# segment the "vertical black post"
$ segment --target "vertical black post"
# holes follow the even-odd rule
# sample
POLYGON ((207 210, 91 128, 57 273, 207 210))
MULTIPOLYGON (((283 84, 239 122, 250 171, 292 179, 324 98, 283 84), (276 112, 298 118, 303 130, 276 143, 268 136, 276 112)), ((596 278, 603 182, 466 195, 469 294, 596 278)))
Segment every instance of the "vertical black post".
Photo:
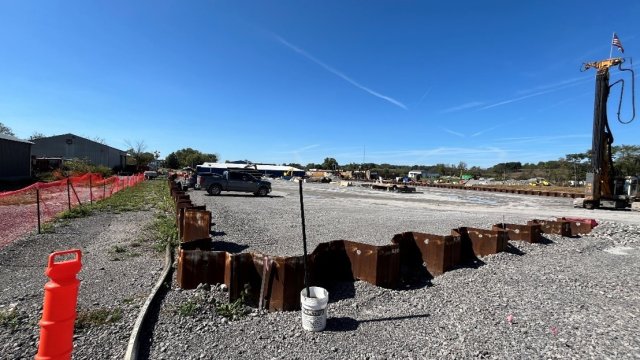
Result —
POLYGON ((70 189, 70 181, 68 177, 67 179, 67 184, 68 202, 68 209, 70 212, 71 208, 71 204, 70 189))
POLYGON ((42 233, 41 232, 41 227, 40 208, 40 202, 39 189, 36 189, 37 207, 37 218, 38 230, 38 234, 42 233))
POLYGON ((78 205, 82 205, 82 204, 76 191, 74 186, 72 185, 71 184, 71 189, 74 193, 74 197, 75 196, 78 203, 78 205))
POLYGON ((307 248, 306 237, 305 220, 304 211, 303 196, 302 183, 303 179, 301 177, 299 180, 299 188, 301 211, 302 230, 303 240, 303 261, 304 279, 304 283, 306 290, 307 298, 311 297, 310 294, 308 281, 307 260, 307 248))
POLYGON ((90 174, 89 179, 89 183, 90 199, 90 204, 92 204, 92 182, 91 177, 92 179, 92 174, 90 174))
POLYGON ((103 178, 103 200, 106 196, 106 179, 103 178))

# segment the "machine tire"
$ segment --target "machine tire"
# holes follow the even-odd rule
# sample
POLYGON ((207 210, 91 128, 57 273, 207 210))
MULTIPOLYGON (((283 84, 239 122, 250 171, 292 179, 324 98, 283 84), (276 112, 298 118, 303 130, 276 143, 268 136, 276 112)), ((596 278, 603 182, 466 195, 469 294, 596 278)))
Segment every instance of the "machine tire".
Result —
POLYGON ((210 186, 209 187, 207 190, 208 194, 214 196, 220 195, 220 194, 222 190, 221 186, 216 184, 214 184, 210 186))

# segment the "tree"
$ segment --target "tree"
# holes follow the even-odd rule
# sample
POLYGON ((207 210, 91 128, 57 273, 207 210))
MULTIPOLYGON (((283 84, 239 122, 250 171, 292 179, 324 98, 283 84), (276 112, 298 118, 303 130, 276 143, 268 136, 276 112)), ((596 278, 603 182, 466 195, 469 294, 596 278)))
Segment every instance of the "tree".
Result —
POLYGON ((458 165, 457 166, 457 170, 459 170, 460 176, 461 178, 464 172, 467 170, 467 163, 460 161, 458 165))
POLYGON ((175 153, 172 152, 166 157, 165 162, 166 167, 170 168, 171 169, 178 169, 180 166, 178 158, 175 153))
POLYGON ((338 165, 338 163, 336 159, 332 158, 325 158, 323 163, 322 164, 322 169, 326 170, 330 170, 337 169, 338 165))
POLYGON ((207 154, 191 148, 186 148, 177 151, 173 154, 177 157, 179 166, 177 167, 190 167, 194 168, 199 165, 205 162, 217 162, 219 157, 215 154, 207 154))
POLYGON ((134 143, 130 142, 129 140, 125 140, 125 143, 130 147, 127 151, 132 157, 138 170, 143 166, 146 166, 149 162, 153 160, 153 154, 145 153, 146 145, 143 140, 139 140, 134 143), (147 154, 150 154, 150 160, 147 154))
POLYGON ((28 140, 31 141, 32 141, 39 139, 47 137, 42 133, 36 131, 30 136, 28 140))
POLYGON ((15 136, 15 135, 11 129, 7 126, 0 122, 0 134, 10 135, 11 136, 15 136))

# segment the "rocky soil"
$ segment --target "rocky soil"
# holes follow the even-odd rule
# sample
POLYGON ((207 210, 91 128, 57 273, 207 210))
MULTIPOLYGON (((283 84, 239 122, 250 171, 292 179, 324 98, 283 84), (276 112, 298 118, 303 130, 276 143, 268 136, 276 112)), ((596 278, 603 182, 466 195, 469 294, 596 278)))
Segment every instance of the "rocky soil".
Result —
POLYGON ((140 309, 164 267, 164 252, 155 250, 154 241, 146 228, 153 220, 153 212, 146 211, 116 214, 101 213, 84 218, 65 221, 56 225, 53 233, 29 235, 0 249, 0 359, 32 359, 38 350, 39 328, 38 322, 41 318, 44 292, 43 288, 48 279, 44 274, 49 254, 57 250, 82 249, 82 269, 78 276, 81 281, 78 298, 78 318, 74 339, 73 359, 121 359, 124 355, 131 330, 140 309))
MULTIPOLYGON (((201 286, 196 290, 180 290, 173 281, 161 304, 154 329, 149 330, 146 357, 153 359, 217 359, 221 358, 268 359, 325 358, 329 359, 534 358, 604 358, 627 359, 640 357, 640 341, 636 331, 640 328, 640 213, 572 209, 570 199, 546 198, 495 193, 479 193, 440 189, 423 189, 417 194, 385 193, 356 187, 342 188, 332 184, 304 184, 305 213, 310 252, 320 242, 341 239, 387 245, 394 234, 410 230, 445 235, 458 226, 487 228, 499 222, 520 223, 536 218, 546 219, 558 216, 593 217, 601 223, 592 233, 575 239, 549 235, 543 244, 513 243, 515 251, 483 257, 481 267, 462 267, 435 278, 426 286, 389 290, 358 281, 331 285, 326 330, 315 334, 302 330, 299 312, 266 313, 228 304, 225 286, 201 286)), ((163 253, 156 250, 146 227, 153 219, 152 211, 117 214, 104 213, 70 221, 55 228, 55 233, 29 236, 0 249, 0 358, 14 359, 33 358, 37 350, 47 256, 54 250, 77 248, 83 249, 83 265, 78 306, 80 321, 74 338, 75 359, 114 359, 123 357, 135 317, 163 268, 163 253)), ((295 183, 274 181, 272 197, 260 198, 243 194, 225 194, 212 198, 201 191, 190 191, 193 201, 213 211, 216 247, 221 250, 262 252, 273 255, 296 255, 302 253, 298 187, 295 183)))
MULTIPOLYGON (((302 330, 299 312, 261 313, 253 311, 238 319, 230 321, 216 311, 216 305, 227 296, 221 287, 202 287, 197 290, 179 290, 174 284, 166 296, 155 328, 149 356, 154 359, 205 359, 220 358, 271 359, 320 358, 340 359, 523 358, 605 358, 628 359, 640 357, 640 307, 640 213, 571 209, 571 199, 542 198, 515 195, 427 189, 417 194, 386 193, 358 188, 340 188, 332 184, 305 184, 305 211, 308 237, 311 251, 320 242, 343 239, 386 245, 396 233, 410 230, 444 235, 457 226, 488 227, 498 222, 523 223, 534 218, 546 219, 558 216, 595 217, 601 224, 590 234, 575 239, 549 235, 543 245, 512 241, 516 250, 482 258, 483 265, 477 268, 463 267, 436 277, 429 286, 392 290, 379 288, 364 282, 340 283, 328 289, 330 293, 327 327, 324 332, 312 333, 302 330)), ((200 191, 191 192, 193 201, 213 211, 218 250, 262 252, 273 255, 296 255, 302 252, 297 184, 274 180, 272 197, 258 198, 243 194, 225 194, 213 198, 200 191)))

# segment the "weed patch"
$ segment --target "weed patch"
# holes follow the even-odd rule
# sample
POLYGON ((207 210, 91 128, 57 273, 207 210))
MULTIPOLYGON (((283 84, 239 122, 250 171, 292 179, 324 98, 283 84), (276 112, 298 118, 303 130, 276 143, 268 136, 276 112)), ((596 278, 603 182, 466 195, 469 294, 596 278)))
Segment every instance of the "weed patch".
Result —
POLYGON ((10 306, 9 308, 5 309, 0 309, 0 326, 3 327, 8 327, 13 328, 17 327, 18 323, 19 323, 18 319, 18 315, 17 311, 14 306, 10 306))
POLYGON ((197 302, 190 300, 178 306, 177 312, 180 316, 184 316, 185 317, 194 315, 199 306, 197 302))
POLYGON ((248 314, 250 310, 247 306, 246 301, 247 295, 248 297, 249 287, 246 283, 244 290, 240 293, 240 297, 234 301, 229 303, 219 303, 215 305, 215 309, 217 314, 226 318, 230 320, 235 320, 243 317, 248 314))
POLYGON ((82 310, 78 312, 75 324, 75 327, 78 329, 87 328, 95 326, 100 326, 104 325, 119 322, 122 318, 122 309, 118 308, 111 309, 103 308, 87 310, 82 310))

